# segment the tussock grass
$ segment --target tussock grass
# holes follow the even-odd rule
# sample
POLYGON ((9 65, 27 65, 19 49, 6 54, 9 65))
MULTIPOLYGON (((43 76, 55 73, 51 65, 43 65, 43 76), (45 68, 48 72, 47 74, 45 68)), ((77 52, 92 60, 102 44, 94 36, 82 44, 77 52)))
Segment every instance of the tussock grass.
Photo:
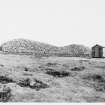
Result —
POLYGON ((11 83, 15 81, 11 78, 4 76, 0 76, 0 83, 4 84, 9 83, 11 83))
POLYGON ((26 87, 37 90, 38 91, 41 89, 48 88, 49 86, 41 81, 36 79, 31 80, 30 78, 28 78, 20 80, 17 84, 22 87, 26 87))
POLYGON ((96 91, 100 91, 105 92, 105 76, 98 74, 88 74, 88 75, 83 77, 84 80, 88 80, 88 83, 91 84, 96 91))
POLYGON ((57 71, 53 69, 49 68, 44 69, 46 70, 46 74, 51 75, 55 77, 59 77, 60 78, 70 76, 70 73, 66 71, 57 71))
POLYGON ((82 71, 86 68, 83 66, 79 66, 81 67, 75 67, 70 70, 72 71, 82 71))
POLYGON ((12 95, 11 92, 11 88, 8 87, 4 85, 5 86, 0 87, 3 89, 0 89, 0 102, 8 102, 10 99, 12 95))

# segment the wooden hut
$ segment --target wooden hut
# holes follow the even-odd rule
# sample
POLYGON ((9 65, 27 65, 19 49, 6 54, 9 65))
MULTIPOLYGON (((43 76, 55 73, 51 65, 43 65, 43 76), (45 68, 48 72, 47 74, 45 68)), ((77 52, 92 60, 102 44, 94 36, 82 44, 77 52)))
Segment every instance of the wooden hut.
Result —
POLYGON ((103 49, 104 47, 97 44, 96 45, 92 47, 92 58, 103 58, 103 49))

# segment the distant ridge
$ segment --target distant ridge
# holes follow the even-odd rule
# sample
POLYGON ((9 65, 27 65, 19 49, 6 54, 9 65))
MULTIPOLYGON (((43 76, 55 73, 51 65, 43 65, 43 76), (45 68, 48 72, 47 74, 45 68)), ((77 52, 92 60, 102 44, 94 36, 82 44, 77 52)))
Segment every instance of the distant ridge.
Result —
POLYGON ((2 44, 1 47, 2 47, 2 51, 8 53, 14 53, 18 54, 19 53, 28 54, 32 54, 42 56, 79 56, 77 57, 82 56, 90 56, 90 50, 89 48, 82 45, 72 44, 67 46, 59 47, 53 45, 40 42, 26 39, 21 38, 19 39, 15 39, 2 44))

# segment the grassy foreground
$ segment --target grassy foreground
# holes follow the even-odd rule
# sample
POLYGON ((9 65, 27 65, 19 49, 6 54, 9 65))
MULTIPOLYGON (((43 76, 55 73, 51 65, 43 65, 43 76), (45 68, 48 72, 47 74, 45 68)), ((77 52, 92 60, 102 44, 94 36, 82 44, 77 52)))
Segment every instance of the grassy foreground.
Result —
POLYGON ((75 57, 51 57, 35 58, 34 56, 28 55, 20 55, 4 54, 0 54, 0 101, 3 102, 105 102, 105 59, 90 59, 75 57))

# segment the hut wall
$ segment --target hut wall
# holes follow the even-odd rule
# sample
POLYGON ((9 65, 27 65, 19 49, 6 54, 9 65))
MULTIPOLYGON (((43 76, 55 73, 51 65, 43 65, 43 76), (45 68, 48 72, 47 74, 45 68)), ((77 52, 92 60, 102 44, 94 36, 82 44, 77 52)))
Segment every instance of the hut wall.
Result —
POLYGON ((105 48, 103 48, 103 57, 105 57, 105 48))
POLYGON ((100 57, 99 52, 100 54, 99 50, 99 47, 95 47, 95 57, 100 57))

